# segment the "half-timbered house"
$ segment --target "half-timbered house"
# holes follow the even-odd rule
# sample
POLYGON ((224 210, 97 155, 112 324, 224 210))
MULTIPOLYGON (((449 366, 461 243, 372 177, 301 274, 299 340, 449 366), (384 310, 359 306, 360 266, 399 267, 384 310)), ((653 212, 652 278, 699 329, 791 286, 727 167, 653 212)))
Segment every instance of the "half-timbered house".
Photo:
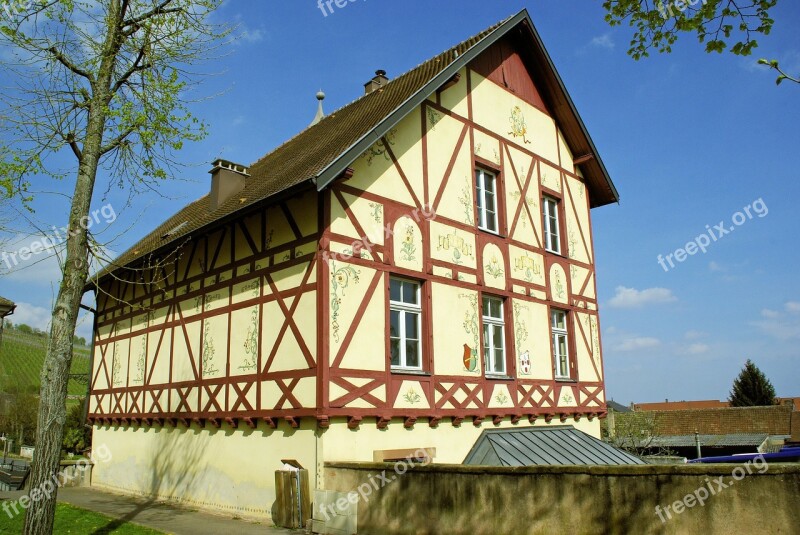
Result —
POLYGON ((125 492, 146 494, 243 514, 267 515, 274 496, 273 473, 287 457, 312 470, 312 483, 324 488, 322 464, 332 460, 371 461, 399 457, 406 451, 425 447, 435 462, 461 463, 484 428, 569 425, 597 436, 605 402, 590 209, 617 202, 617 191, 526 11, 522 12, 391 80, 380 70, 359 99, 328 115, 248 167, 217 160, 212 171, 210 193, 180 210, 98 275, 95 288, 97 304, 89 416, 94 428, 94 443, 107 445, 113 460, 94 469, 93 484, 125 492))

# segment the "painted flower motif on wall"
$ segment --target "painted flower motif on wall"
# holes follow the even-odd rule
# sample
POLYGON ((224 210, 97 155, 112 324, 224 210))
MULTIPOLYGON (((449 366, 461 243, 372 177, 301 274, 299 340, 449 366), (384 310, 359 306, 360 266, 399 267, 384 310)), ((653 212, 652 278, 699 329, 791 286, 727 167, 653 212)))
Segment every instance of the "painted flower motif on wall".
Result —
POLYGON ((132 382, 138 383, 142 383, 144 380, 145 368, 145 364, 147 345, 147 335, 141 337, 141 344, 136 364, 137 373, 132 382))
POLYGON ((331 262, 331 288, 333 295, 331 299, 331 331, 335 341, 340 343, 340 334, 339 332, 341 327, 338 321, 343 297, 347 288, 351 282, 355 284, 359 283, 359 278, 360 272, 351 266, 345 266, 337 269, 335 263, 331 262))
POLYGON ((368 202, 371 210, 371 216, 376 223, 381 225, 383 220, 383 205, 379 203, 373 202, 368 202))
POLYGON ((567 392, 562 395, 561 399, 562 403, 566 405, 570 405, 574 404, 574 399, 572 395, 568 392, 567 392))
POLYGON ((485 266, 486 272, 490 274, 493 278, 497 279, 503 277, 504 272, 497 257, 493 255, 490 261, 485 266))
POLYGON ((391 161, 387 148, 395 145, 395 141, 396 129, 392 129, 388 133, 365 152, 362 157, 366 158, 368 166, 371 166, 375 158, 382 157, 387 161, 391 161))
POLYGON ((495 396, 495 400, 498 404, 502 405, 506 404, 509 400, 509 398, 506 394, 504 390, 502 390, 495 396))
POLYGON ((204 323, 203 345, 202 352, 202 376, 204 377, 215 374, 219 371, 214 364, 215 348, 214 341, 210 331, 211 325, 207 319, 204 323))
POLYGON ((415 391, 413 387, 412 387, 404 394, 403 398, 410 404, 415 404, 421 401, 421 396, 415 391))
POLYGON ((467 335, 472 337, 472 345, 466 344, 463 345, 464 350, 462 355, 464 368, 468 372, 478 372, 478 366, 479 327, 477 301, 477 295, 471 294, 459 294, 459 298, 466 299, 469 303, 469 309, 466 313, 462 325, 467 335))
MULTIPOLYGON (((112 387, 122 386, 121 369, 121 361, 118 346, 118 342, 113 343, 112 366, 112 387)), ((114 337, 118 337, 119 333, 118 329, 116 326, 114 329, 114 337)))
POLYGON ((251 316, 245 341, 243 347, 246 357, 239 369, 245 371, 256 369, 257 363, 258 347, 259 317, 258 308, 251 311, 251 316))
MULTIPOLYGON (((523 313, 529 313, 529 307, 514 300, 513 306, 515 347, 521 352, 523 343, 526 341, 529 335, 523 313)), ((529 351, 527 350, 519 354, 519 372, 523 375, 530 375, 531 371, 531 364, 529 351)))
POLYGON ((521 108, 519 106, 515 106, 512 110, 509 119, 512 130, 508 133, 515 138, 521 137, 526 144, 532 143, 526 138, 527 130, 527 126, 525 118, 521 108))
POLYGON ((560 271, 556 269, 555 276, 555 290, 556 296, 560 299, 564 299, 566 294, 565 293, 565 289, 563 283, 561 279, 560 271))
POLYGON ((426 106, 427 112, 428 121, 432 130, 436 131, 436 125, 443 117, 441 113, 429 106, 426 106))
POLYGON ((415 229, 413 225, 409 223, 406 226, 401 246, 401 253, 404 260, 409 261, 414 261, 415 259, 416 246, 414 242, 415 229))
MULTIPOLYGON (((473 201, 471 193, 471 185, 466 185, 461 189, 461 194, 458 198, 459 203, 462 205, 464 212, 464 222, 469 225, 474 225, 474 210, 473 201)), ((464 182, 468 182, 467 178, 464 182)))

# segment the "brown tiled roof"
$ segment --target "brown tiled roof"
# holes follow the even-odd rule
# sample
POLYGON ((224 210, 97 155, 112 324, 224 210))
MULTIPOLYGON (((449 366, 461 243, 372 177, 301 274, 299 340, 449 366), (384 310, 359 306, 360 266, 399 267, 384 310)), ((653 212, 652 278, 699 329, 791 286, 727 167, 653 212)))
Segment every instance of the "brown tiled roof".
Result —
POLYGON ((120 267, 127 266, 152 253, 170 247, 209 226, 288 189, 313 181, 320 190, 335 177, 334 164, 351 155, 367 143, 371 144, 380 137, 379 128, 388 130, 387 122, 402 120, 402 113, 424 93, 423 99, 438 88, 438 77, 446 75, 489 45, 521 24, 526 24, 533 37, 541 68, 549 74, 545 90, 550 93, 559 123, 566 123, 565 133, 569 142, 574 139, 576 150, 594 155, 587 164, 587 181, 599 205, 617 201, 617 193, 570 99, 525 10, 472 37, 389 82, 383 89, 363 96, 327 116, 318 123, 304 130, 253 164, 244 190, 212 212, 207 195, 189 204, 124 253, 92 279, 97 280, 120 267))
POLYGON ((728 401, 712 400, 697 400, 695 401, 671 401, 648 403, 642 403, 634 404, 635 410, 646 411, 686 410, 690 409, 719 408, 729 407, 728 401))
POLYGON ((772 435, 791 435, 791 428, 792 406, 770 406, 766 407, 736 407, 665 411, 653 411, 657 435, 687 435, 695 433, 715 435, 743 433, 764 433, 772 435))

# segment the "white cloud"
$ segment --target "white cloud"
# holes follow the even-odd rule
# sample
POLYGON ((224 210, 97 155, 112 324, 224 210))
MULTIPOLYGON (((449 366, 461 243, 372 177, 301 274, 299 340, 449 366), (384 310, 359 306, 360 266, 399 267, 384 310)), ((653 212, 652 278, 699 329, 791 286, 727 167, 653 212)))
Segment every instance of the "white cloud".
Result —
POLYGON ((262 29, 251 30, 243 26, 239 34, 239 38, 249 43, 256 43, 262 41, 264 38, 264 33, 262 29))
POLYGON ((707 336, 707 333, 700 331, 693 330, 689 330, 684 334, 684 338, 688 340, 696 340, 704 337, 707 336))
POLYGON ((24 324, 48 332, 51 316, 51 311, 42 307, 23 302, 18 302, 14 314, 7 318, 14 324, 24 324))
POLYGON ((792 313, 800 313, 800 302, 792 301, 785 303, 785 308, 787 312, 792 313))
POLYGON ((709 270, 713 272, 718 272, 725 271, 725 270, 722 265, 712 260, 709 264, 709 270))
POLYGON ((686 348, 685 352, 692 355, 697 355, 706 353, 710 350, 710 346, 706 344, 702 343, 695 343, 690 345, 686 348))
POLYGON ((761 309, 762 320, 756 321, 751 323, 765 334, 774 338, 781 340, 800 339, 800 302, 790 301, 784 304, 785 313, 770 309, 761 309))
POLYGON ((615 351, 626 352, 635 351, 655 347, 660 345, 660 340, 652 337, 630 337, 622 340, 614 346, 615 351))
POLYGON ((600 36, 595 37, 592 39, 590 44, 593 46, 608 49, 613 49, 615 46, 610 33, 607 33, 600 36))
POLYGON ((640 290, 620 286, 616 288, 616 294, 609 302, 610 306, 616 308, 639 308, 647 305, 668 303, 677 301, 671 290, 657 287, 640 290))

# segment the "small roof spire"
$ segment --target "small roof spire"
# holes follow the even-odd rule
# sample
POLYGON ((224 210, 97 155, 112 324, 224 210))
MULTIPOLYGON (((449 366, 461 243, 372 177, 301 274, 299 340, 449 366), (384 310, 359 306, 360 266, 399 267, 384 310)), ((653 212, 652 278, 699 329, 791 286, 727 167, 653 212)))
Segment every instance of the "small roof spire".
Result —
POLYGON ((323 101, 326 96, 324 92, 321 89, 316 95, 317 100, 319 101, 318 105, 318 109, 316 115, 314 119, 309 126, 313 126, 320 122, 325 116, 323 109, 323 101))

